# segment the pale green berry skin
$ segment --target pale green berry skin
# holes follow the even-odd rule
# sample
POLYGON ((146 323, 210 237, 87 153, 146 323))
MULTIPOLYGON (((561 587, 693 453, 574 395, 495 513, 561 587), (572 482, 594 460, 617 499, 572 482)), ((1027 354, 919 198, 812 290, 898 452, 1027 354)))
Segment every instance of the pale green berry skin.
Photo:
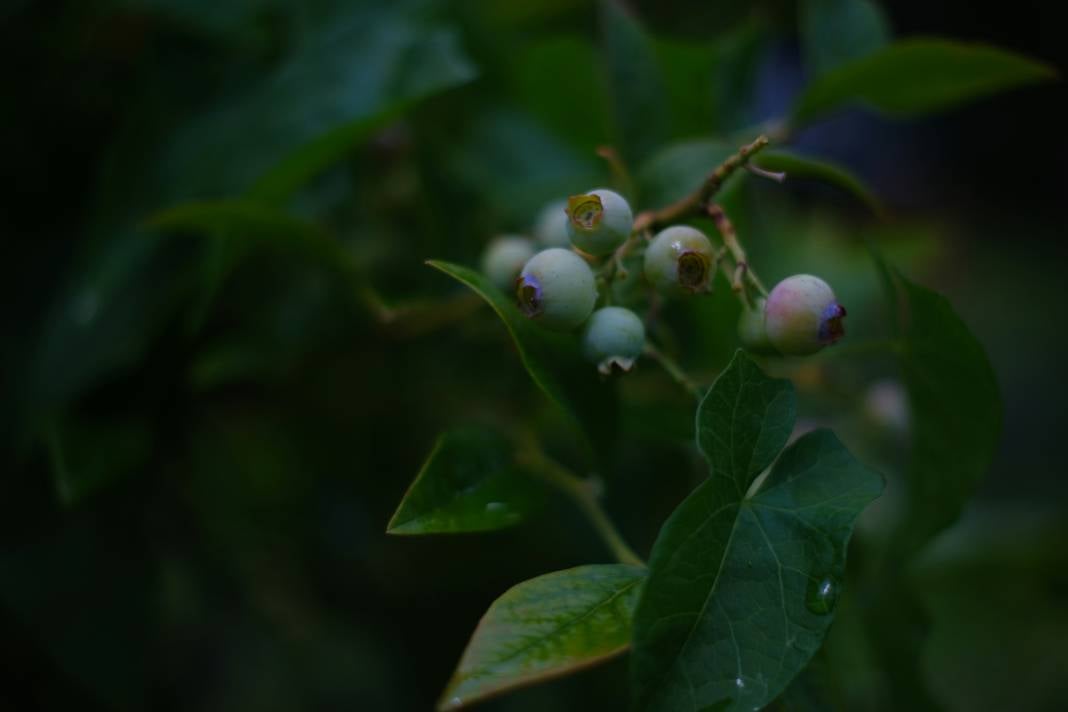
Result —
POLYGON ((645 330, 641 319, 632 310, 610 306, 601 308, 593 313, 586 325, 583 336, 583 348, 586 358, 596 364, 600 372, 607 375, 614 369, 629 371, 644 349, 645 343, 645 330))
POLYGON ((584 259, 572 251, 561 248, 549 248, 534 255, 524 266, 516 283, 516 293, 521 312, 548 329, 563 331, 574 329, 585 321, 592 312, 597 299, 597 292, 594 274, 584 259))
POLYGON ((744 308, 740 316, 738 324, 738 333, 741 343, 748 351, 760 355, 774 355, 778 353, 769 339, 766 326, 766 299, 758 298, 750 308, 744 308))
POLYGON ((495 238, 488 244, 482 255, 481 266, 482 271, 494 285, 506 293, 511 291, 514 287, 515 281, 523 267, 536 252, 534 244, 530 239, 516 235, 503 235, 495 238))
POLYGON ((534 229, 534 236, 540 245, 544 247, 568 247, 571 241, 568 228, 567 200, 560 200, 549 204, 540 211, 534 229))
POLYGON ((659 232, 647 247, 644 259, 644 272, 647 280, 661 293, 668 296, 679 296, 707 292, 710 288, 715 262, 712 244, 703 232, 688 226, 671 226, 659 232))
POLYGON ((571 197, 568 202, 568 216, 567 229, 571 244, 586 253, 595 256, 604 256, 616 250, 630 235, 633 228, 633 213, 627 201, 619 194, 607 189, 594 189, 585 194, 571 197))
POLYGON ((792 276, 778 283, 769 295, 765 309, 765 322, 768 338, 773 347, 783 355, 794 356, 810 355, 835 342, 845 334, 842 319, 847 311, 839 305, 831 288, 825 281, 812 275, 803 274, 792 276))

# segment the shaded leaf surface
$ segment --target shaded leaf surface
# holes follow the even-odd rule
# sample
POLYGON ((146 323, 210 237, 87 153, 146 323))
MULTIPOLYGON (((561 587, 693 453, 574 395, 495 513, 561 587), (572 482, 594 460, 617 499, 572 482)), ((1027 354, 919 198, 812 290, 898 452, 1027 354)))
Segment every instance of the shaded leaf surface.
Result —
POLYGON ((904 553, 911 553, 956 520, 992 461, 998 447, 1002 417, 1001 402, 996 377, 983 348, 944 297, 896 274, 891 275, 891 289, 902 320, 899 360, 911 407, 912 451, 907 475, 907 513, 894 542, 904 553))
POLYGON ((860 201, 874 213, 879 214, 883 211, 879 200, 864 183, 845 168, 834 163, 779 150, 762 152, 753 162, 760 167, 770 170, 786 172, 788 181, 798 178, 818 180, 844 190, 860 201))
POLYGON ((393 534, 422 534, 468 532, 500 529, 519 523, 543 501, 544 493, 540 484, 516 466, 509 441, 495 432, 478 429, 457 429, 441 436, 389 523, 387 532, 393 534))
POLYGON ((469 287, 487 302, 503 321, 515 343, 524 366, 538 387, 574 421, 589 438, 597 454, 603 456, 614 437, 617 417, 616 393, 612 385, 598 380, 595 368, 582 356, 577 336, 547 331, 521 313, 514 303, 476 271, 466 267, 432 260, 428 264, 469 287))
POLYGON ((785 443, 794 423, 794 394, 788 383, 767 378, 741 351, 701 403, 698 413, 698 441, 713 467, 711 476, 690 495, 665 523, 652 552, 649 577, 635 616, 632 676, 637 709, 650 710, 759 709, 775 698, 804 666, 819 647, 828 628, 844 572, 846 546, 857 514, 882 491, 882 478, 857 462, 830 431, 814 431, 787 448, 755 495, 745 497, 746 489, 785 443))
POLYGON ((439 704, 439 709, 452 710, 510 689, 579 670, 624 652, 630 644, 631 617, 645 573, 642 567, 612 564, 582 566, 541 576, 516 585, 495 601, 481 620, 439 704))
POLYGON ((635 17, 614 0, 604 0, 601 4, 601 18, 604 41, 604 60, 608 70, 609 86, 616 123, 620 131, 620 147, 628 158, 641 158, 669 137, 670 119, 667 110, 667 92, 651 39, 635 17))
POLYGON ((1054 78, 1055 72, 1046 65, 1007 51, 988 46, 933 39, 911 39, 894 43, 871 55, 844 65, 809 85, 797 100, 792 117, 795 122, 804 123, 849 104, 859 103, 891 115, 902 116, 920 115, 951 107, 995 92, 1054 78))
POLYGON ((890 32, 885 15, 877 3, 872 0, 804 0, 799 8, 800 31, 805 61, 810 72, 815 76, 822 75, 844 64, 868 55, 884 46, 890 39, 890 32))

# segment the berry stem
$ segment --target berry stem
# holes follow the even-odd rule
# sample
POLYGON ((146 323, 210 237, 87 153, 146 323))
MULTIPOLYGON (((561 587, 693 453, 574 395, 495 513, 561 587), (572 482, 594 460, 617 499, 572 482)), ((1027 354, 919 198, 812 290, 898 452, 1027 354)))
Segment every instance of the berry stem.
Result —
POLYGON ((606 161, 612 173, 614 181, 618 187, 624 194, 633 199, 634 195, 634 182, 626 165, 618 151, 613 146, 605 145, 597 147, 596 151, 597 155, 606 161))
POLYGON ((521 463, 527 466, 544 480, 558 489, 573 500, 590 522, 600 537, 619 563, 645 566, 644 560, 636 554, 626 542, 601 505, 599 499, 599 486, 596 480, 580 477, 564 466, 548 456, 537 444, 533 437, 527 437, 525 446, 521 449, 519 457, 521 463))
POLYGON ((749 265, 746 254, 737 237, 737 233, 733 225, 720 205, 712 203, 707 206, 706 211, 713 221, 733 259, 737 267, 743 269, 747 280, 764 296, 768 297, 768 292, 762 282, 749 265))
POLYGON ((648 356, 657 361, 669 376, 691 393, 699 400, 704 396, 703 391, 700 386, 689 377, 677 362, 665 354, 649 342, 647 342, 644 348, 644 353, 648 356))
POLYGON ((742 147, 734 154, 730 156, 706 177, 705 181, 692 193, 676 202, 661 209, 640 214, 635 221, 634 230, 638 232, 670 224, 701 213, 720 189, 725 181, 738 169, 747 165, 749 160, 771 142, 766 135, 760 135, 752 142, 742 147))

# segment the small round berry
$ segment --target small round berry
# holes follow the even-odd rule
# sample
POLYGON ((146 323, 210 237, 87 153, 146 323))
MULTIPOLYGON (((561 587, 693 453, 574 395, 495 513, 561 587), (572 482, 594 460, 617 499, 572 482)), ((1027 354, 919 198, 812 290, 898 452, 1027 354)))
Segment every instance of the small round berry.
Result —
POLYGON ((630 235, 633 225, 633 214, 627 201, 617 193, 606 189, 597 189, 585 194, 569 197, 567 211, 568 219, 567 228, 571 243, 580 250, 594 256, 607 255, 619 247, 630 235))
POLYGON ((659 292, 669 295, 696 294, 710 290, 714 266, 713 248, 708 238, 699 230, 686 226, 671 226, 659 232, 646 249, 644 261, 644 271, 647 278, 659 292))
POLYGON ((744 308, 738 321, 738 332, 741 343, 748 350, 753 353, 763 355, 773 355, 777 353, 770 341, 767 332, 765 310, 767 301, 763 298, 758 298, 751 307, 744 308))
POLYGON ((597 365, 599 371, 607 376, 616 368, 624 372, 629 371, 644 349, 645 339, 644 325, 638 315, 629 309, 609 306, 595 311, 587 323, 583 337, 583 347, 586 357, 597 365))
POLYGON ((516 294, 520 310, 528 317, 537 320, 547 328, 555 330, 570 330, 589 318, 597 298, 595 278, 591 269, 584 259, 572 251, 561 248, 550 248, 537 253, 524 266, 516 283, 516 294))
POLYGON ((843 320, 847 311, 837 302, 830 286, 820 278, 804 274, 790 277, 777 284, 769 295, 765 309, 765 322, 768 337, 772 346, 784 355, 810 355, 839 340, 844 334, 843 320))
POLYGON ((549 204, 540 211, 534 229, 534 235, 538 242, 545 247, 567 247, 571 244, 568 229, 567 200, 560 200, 549 204))
POLYGON ((481 263, 482 271, 494 285, 506 292, 512 288, 523 266, 536 253, 533 243, 526 238, 515 235, 503 235, 495 238, 488 244, 483 253, 481 263))

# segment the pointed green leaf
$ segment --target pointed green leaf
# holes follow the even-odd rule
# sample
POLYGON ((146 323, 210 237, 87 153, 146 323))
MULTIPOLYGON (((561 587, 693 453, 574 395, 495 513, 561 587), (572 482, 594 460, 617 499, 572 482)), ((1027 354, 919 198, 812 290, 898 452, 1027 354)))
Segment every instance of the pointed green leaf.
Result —
POLYGON ((505 296, 480 273, 462 266, 431 260, 428 264, 469 287, 490 305, 504 323, 515 343, 524 366, 537 386, 573 420, 588 437, 598 455, 604 456, 615 435, 617 417, 616 394, 612 385, 599 378, 594 366, 583 357, 576 335, 548 331, 522 314, 512 299, 505 296))
POLYGON ((846 64, 818 79, 806 88, 796 102, 792 119, 796 124, 803 124, 848 104, 860 103, 879 111, 898 116, 920 115, 943 109, 1010 88, 1052 79, 1057 75, 1052 68, 1037 61, 994 47, 935 39, 912 39, 896 42, 871 55, 846 64))
POLYGON ((541 504, 544 494, 542 486, 515 464, 511 442, 495 432, 479 429, 456 429, 441 436, 388 524, 387 533, 403 535, 484 531, 504 528, 518 523, 541 504))
POLYGON ((834 163, 779 150, 763 152, 753 160, 756 165, 767 170, 786 172, 788 181, 807 178, 822 181, 845 191, 859 200, 876 215, 880 215, 884 210, 878 199, 864 183, 846 169, 834 163))
POLYGON ((670 127, 666 88, 651 40, 637 19, 616 0, 602 0, 600 17, 602 26, 604 60, 608 71, 609 91, 620 135, 619 147, 627 159, 638 159, 646 155, 669 137, 670 127))
POLYGON ((453 710, 511 689, 581 670, 624 652, 630 644, 631 617, 645 573, 642 567, 613 564, 582 566, 541 576, 516 585, 495 601, 480 622, 439 702, 439 710, 453 710))
POLYGON ((899 360, 910 403, 912 443, 911 458, 906 478, 908 488, 906 516, 894 541, 900 551, 910 554, 955 521, 989 467, 999 444, 1002 415, 1001 403, 996 377, 982 346, 944 297, 891 271, 890 282, 901 321, 899 360))
POLYGON ((743 488, 759 463, 770 463, 794 423, 792 388, 766 376, 740 351, 700 405, 698 428, 702 447, 714 471, 676 510, 663 527, 651 554, 648 578, 635 615, 632 677, 636 709, 696 712, 707 709, 746 710, 763 707, 775 698, 804 666, 819 647, 828 628, 843 578, 846 546, 856 517, 882 490, 882 477, 857 462, 830 431, 817 431, 804 436, 784 452, 756 493, 747 497, 743 488))
POLYGON ((788 440, 796 418, 796 396, 791 383, 786 380, 768 378, 750 357, 740 350, 699 405, 696 418, 697 445, 710 464, 712 477, 726 478, 735 496, 741 499, 754 479, 771 464, 788 440))
POLYGON ((874 0, 803 0, 799 12, 800 32, 804 57, 808 70, 815 76, 823 75, 840 66, 868 55, 884 46, 890 40, 890 32, 884 12, 874 0))

